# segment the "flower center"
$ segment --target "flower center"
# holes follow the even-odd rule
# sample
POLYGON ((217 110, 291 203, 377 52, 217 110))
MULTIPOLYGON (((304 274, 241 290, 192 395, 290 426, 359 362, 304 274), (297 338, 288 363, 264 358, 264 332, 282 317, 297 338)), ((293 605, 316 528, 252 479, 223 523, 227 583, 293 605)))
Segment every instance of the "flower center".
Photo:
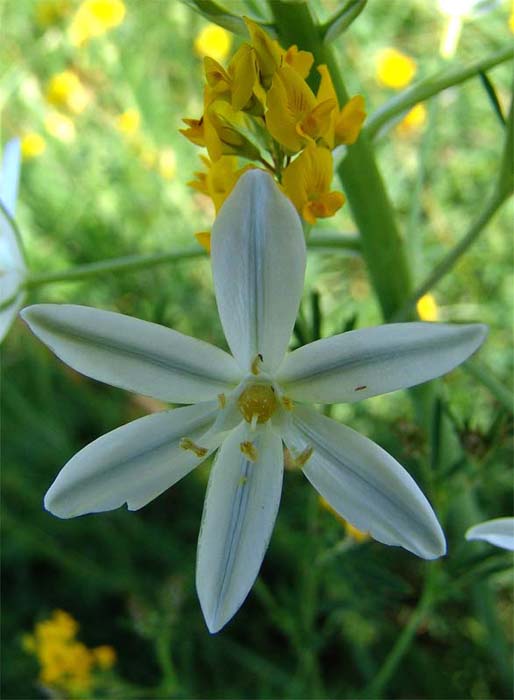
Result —
POLYGON ((268 384, 259 384, 251 384, 244 389, 238 400, 238 407, 246 421, 250 423, 264 423, 269 420, 277 408, 277 400, 274 389, 268 384))

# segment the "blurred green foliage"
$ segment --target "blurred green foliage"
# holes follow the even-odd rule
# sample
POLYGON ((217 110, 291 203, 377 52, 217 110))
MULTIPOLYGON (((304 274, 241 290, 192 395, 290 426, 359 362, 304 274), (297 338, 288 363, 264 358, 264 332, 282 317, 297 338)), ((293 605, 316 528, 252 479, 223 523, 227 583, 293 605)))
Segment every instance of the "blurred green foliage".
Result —
MULTIPOLYGON (((397 394, 335 409, 333 414, 380 443, 404 464, 429 494, 449 536, 449 557, 430 565, 405 552, 370 542, 354 545, 334 516, 323 509, 301 475, 287 472, 279 518, 259 580, 239 614, 219 636, 208 635, 194 591, 195 548, 209 466, 201 468, 137 514, 121 511, 62 522, 43 510, 42 497, 60 467, 82 446, 104 433, 157 407, 146 399, 84 379, 64 366, 17 321, 2 349, 3 643, 2 698, 40 698, 35 660, 21 649, 21 636, 57 607, 69 611, 81 624, 81 638, 89 645, 112 644, 118 652, 117 672, 125 684, 109 692, 116 697, 367 697, 372 681, 416 608, 427 567, 434 567, 434 597, 401 664, 384 691, 387 697, 466 698, 511 698, 512 586, 511 558, 505 552, 462 540, 466 527, 484 518, 512 513, 512 416, 478 380, 459 368, 445 379, 446 396, 439 408, 452 419, 461 441, 461 457, 444 473, 437 467, 437 448, 415 423, 407 397, 397 394)), ((127 3, 127 16, 120 27, 76 50, 65 41, 66 17, 51 26, 38 25, 35 0, 1 3, 0 94, 3 139, 36 131, 46 139, 45 153, 24 163, 17 216, 32 272, 45 272, 116 256, 180 248, 193 243, 192 233, 210 227, 212 212, 186 185, 199 163, 193 146, 178 134, 181 117, 201 114, 202 64, 193 49, 194 38, 206 22, 177 0, 127 3), (53 74, 69 68, 78 71, 90 94, 90 105, 80 114, 72 117, 77 137, 66 143, 45 132, 46 84, 53 74), (140 145, 115 128, 117 115, 133 107, 141 113, 140 145), (163 178, 155 164, 165 149, 175 152, 177 167, 172 179, 163 178)), ((503 128, 478 77, 431 100, 423 127, 406 134, 394 127, 377 141, 377 153, 409 251, 416 281, 420 282, 465 231, 486 200, 498 167, 503 128)), ((169 326, 223 346, 206 258, 78 283, 55 284, 33 291, 29 302, 66 301, 112 309, 169 326)), ((512 201, 506 205, 451 274, 435 289, 441 320, 487 322, 492 330, 479 359, 504 386, 512 382, 512 201)), ((443 66, 436 49, 445 22, 433 2, 372 0, 357 21, 336 43, 338 57, 351 93, 364 93, 370 113, 393 93, 377 84, 375 66, 378 49, 391 45, 414 57, 421 78, 443 66)), ((312 334, 311 291, 319 292, 323 335, 380 321, 361 258, 311 252, 304 303, 304 333, 312 334)), ((456 61, 476 59, 509 41, 506 4, 465 24, 456 61)), ((489 72, 504 113, 509 107, 511 65, 503 65, 489 72)), ((353 231, 349 211, 323 225, 328 230, 353 231)), ((320 9, 325 17, 338 5, 327 1, 320 9)), ((228 3, 235 15, 243 11, 242 3, 228 3)))

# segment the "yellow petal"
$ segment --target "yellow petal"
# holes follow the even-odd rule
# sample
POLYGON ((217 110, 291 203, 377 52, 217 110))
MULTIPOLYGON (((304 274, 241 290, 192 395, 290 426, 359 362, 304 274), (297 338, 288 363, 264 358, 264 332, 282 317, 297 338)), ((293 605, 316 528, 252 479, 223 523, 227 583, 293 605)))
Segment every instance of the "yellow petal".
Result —
POLYGON ((431 294, 426 294, 417 301, 416 308, 419 316, 421 320, 429 322, 434 322, 438 320, 439 315, 438 306, 433 295, 431 294))
POLYGON ((312 66, 314 59, 313 54, 309 52, 301 50, 299 51, 296 45, 292 45, 285 53, 284 58, 284 62, 291 66, 303 79, 307 78, 312 66))
POLYGON ((198 119, 200 120, 186 118, 182 120, 188 127, 187 129, 179 129, 180 133, 184 135, 189 140, 196 145, 201 146, 205 146, 205 137, 204 118, 198 119))
POLYGON ((315 224, 318 218, 325 218, 333 216, 343 205, 345 201, 344 195, 339 192, 321 193, 317 198, 304 204, 301 212, 304 219, 311 224, 315 224))
POLYGON ((332 115, 337 105, 336 99, 328 99, 317 105, 302 121, 299 126, 301 131, 299 132, 310 136, 313 140, 323 136, 329 132, 331 124, 332 115))
POLYGON ((35 132, 29 132, 22 137, 21 142, 21 153, 24 160, 29 160, 39 156, 46 150, 46 142, 42 136, 35 132))
POLYGON ((231 79, 223 67, 214 59, 208 56, 204 57, 204 70, 206 81, 209 86, 215 93, 220 94, 224 92, 230 91, 230 87, 231 79))
POLYGON ((300 150, 306 141, 298 131, 297 127, 302 124, 303 120, 314 111, 317 105, 316 98, 306 83, 296 71, 289 66, 285 65, 274 74, 271 88, 267 95, 267 102, 268 110, 266 114, 266 124, 270 134, 290 152, 294 153, 300 150))
POLYGON ((366 117, 364 98, 360 95, 355 95, 345 105, 336 119, 335 126, 334 142, 336 146, 342 144, 351 145, 357 140, 363 123, 366 117))
POLYGON ((229 73, 231 77, 232 93, 231 101, 232 107, 235 111, 242 110, 250 102, 258 76, 255 50, 247 44, 242 44, 234 56, 229 66, 229 73))
POLYGON ((211 235, 209 231, 205 232, 199 232, 194 235, 200 245, 206 250, 206 252, 210 254, 211 250, 211 235))
POLYGON ((267 88, 271 84, 271 80, 276 70, 280 67, 284 53, 277 41, 273 39, 256 23, 246 17, 243 17, 249 33, 252 45, 256 52, 262 83, 267 88))

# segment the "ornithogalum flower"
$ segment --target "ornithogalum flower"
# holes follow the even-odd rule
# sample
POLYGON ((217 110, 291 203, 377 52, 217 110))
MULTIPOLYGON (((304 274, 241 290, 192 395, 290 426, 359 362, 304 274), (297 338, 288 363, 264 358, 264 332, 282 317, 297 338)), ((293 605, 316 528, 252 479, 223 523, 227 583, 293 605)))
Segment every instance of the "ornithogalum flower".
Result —
POLYGON ((18 139, 13 139, 7 143, 4 150, 0 174, 0 342, 2 342, 22 305, 25 297, 22 287, 26 274, 26 266, 20 240, 13 221, 17 196, 20 168, 20 143, 18 139))
POLYGON ((466 535, 466 540, 482 540, 501 548, 514 551, 514 517, 504 517, 482 522, 468 529, 466 535))
POLYGON ((482 325, 395 324, 353 331, 315 342, 285 355, 302 294, 306 254, 302 225, 296 210, 268 173, 253 168, 242 176, 220 210, 212 232, 212 265, 218 311, 232 354, 164 327, 115 313, 78 306, 37 304, 21 312, 34 333, 70 366, 92 378, 170 402, 194 405, 153 414, 114 430, 85 447, 66 464, 45 496, 45 508, 62 518, 114 509, 126 503, 131 511, 143 507, 219 449, 210 476, 198 546, 197 589, 209 631, 220 630, 243 603, 257 575, 271 535, 280 500, 284 460, 301 470, 337 513, 382 543, 402 546, 424 558, 435 558, 445 553, 445 537, 430 505, 408 473, 378 445, 306 406, 304 402, 351 402, 424 382, 446 372, 465 360, 483 341, 486 331, 482 325))

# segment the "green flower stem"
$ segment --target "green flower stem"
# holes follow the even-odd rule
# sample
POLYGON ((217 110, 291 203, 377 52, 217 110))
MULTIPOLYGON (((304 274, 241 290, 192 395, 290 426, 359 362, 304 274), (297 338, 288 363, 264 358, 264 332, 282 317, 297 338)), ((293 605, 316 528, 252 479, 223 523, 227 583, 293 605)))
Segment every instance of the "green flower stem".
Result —
POLYGON ((441 280, 447 273, 451 271, 461 257, 477 239, 503 204, 514 192, 514 97, 513 95, 505 127, 505 138, 501 163, 495 188, 487 204, 479 216, 472 224, 462 239, 441 261, 433 270, 426 280, 420 285, 399 310, 391 319, 395 321, 402 320, 409 317, 418 299, 425 294, 441 280))
POLYGON ((369 138, 374 138, 383 126, 415 105, 437 94, 447 88, 461 83, 485 71, 514 57, 514 47, 510 44, 484 58, 462 67, 449 68, 437 74, 416 83, 388 101, 377 110, 368 119, 364 131, 369 138))
POLYGON ((423 283, 409 296, 407 300, 397 312, 391 316, 390 321, 401 321, 410 317, 418 299, 428 292, 444 277, 450 272, 462 256, 477 239, 501 206, 505 200, 505 196, 501 193, 495 192, 493 196, 477 219, 472 224, 467 232, 459 242, 435 267, 423 283))
POLYGON ((487 388, 496 399, 509 413, 513 413, 512 393, 487 367, 475 359, 474 361, 463 364, 463 369, 487 388))
POLYGON ((426 563, 427 571, 423 590, 416 607, 388 655, 369 686, 362 696, 376 700, 380 698, 409 648, 420 625, 429 612, 435 600, 434 593, 438 570, 436 564, 426 563))
MULTIPOLYGON (((348 153, 338 169, 351 210, 360 233, 362 253, 369 271, 371 282, 376 293, 384 318, 392 316, 410 295, 412 290, 410 272, 403 244, 394 217, 392 208, 376 163, 371 145, 365 134, 361 134, 357 142, 348 148, 348 153)), ((345 104, 349 98, 331 47, 323 42, 321 32, 312 15, 307 2, 290 3, 283 0, 270 0, 269 5, 281 43, 287 46, 294 44, 313 53, 317 65, 324 64, 328 66, 340 105, 345 104)), ((319 74, 313 70, 310 78, 311 88, 316 89, 319 82, 319 74)))
POLYGON ((161 253, 128 256, 76 266, 62 271, 32 275, 27 278, 25 285, 28 289, 56 282, 68 282, 84 280, 103 274, 132 272, 165 263, 206 256, 205 251, 196 245, 194 248, 189 248, 179 251, 172 251, 161 253))
MULTIPOLYGON (((30 275, 25 282, 25 288, 30 289, 54 283, 79 281, 106 274, 133 272, 167 263, 206 257, 206 252, 201 248, 196 246, 178 251, 150 254, 128 256, 81 265, 61 271, 30 275)), ((321 252, 325 251, 330 252, 338 251, 343 252, 358 253, 360 249, 360 242, 357 236, 350 234, 330 234, 328 235, 317 235, 310 240, 307 247, 314 251, 321 252)))

